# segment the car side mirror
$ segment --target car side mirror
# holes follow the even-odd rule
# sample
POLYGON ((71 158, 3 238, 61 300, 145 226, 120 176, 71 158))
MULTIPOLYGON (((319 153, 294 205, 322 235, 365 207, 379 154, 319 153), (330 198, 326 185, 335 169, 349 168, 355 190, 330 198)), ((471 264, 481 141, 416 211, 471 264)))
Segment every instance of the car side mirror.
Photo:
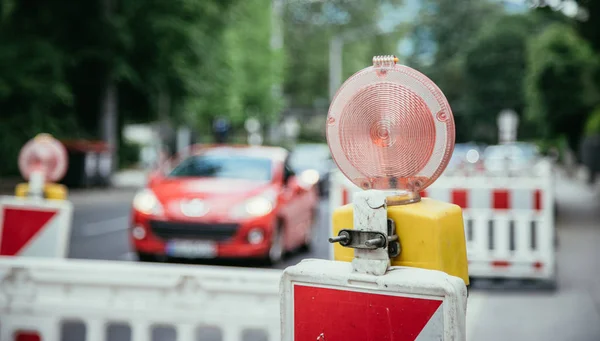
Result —
POLYGON ((284 171, 283 182, 285 186, 289 185, 291 179, 295 177, 295 173, 288 167, 290 166, 285 166, 284 171))

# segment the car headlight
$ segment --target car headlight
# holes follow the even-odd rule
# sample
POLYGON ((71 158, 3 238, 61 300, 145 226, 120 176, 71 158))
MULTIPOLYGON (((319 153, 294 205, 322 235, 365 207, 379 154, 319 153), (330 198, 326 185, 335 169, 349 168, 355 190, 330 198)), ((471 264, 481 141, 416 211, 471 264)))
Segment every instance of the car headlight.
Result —
POLYGON ((137 211, 144 214, 150 214, 157 215, 163 213, 163 209, 155 194, 149 189, 144 189, 136 194, 133 200, 133 208, 137 211))
POLYGON ((246 211, 249 215, 254 216, 263 216, 271 212, 273 208, 273 204, 267 198, 261 197, 253 198, 246 203, 246 211))
POLYGON ((256 217, 264 216, 272 212, 275 206, 276 196, 274 191, 268 191, 257 196, 251 198, 237 205, 232 209, 231 213, 231 217, 239 219, 241 218, 256 217))

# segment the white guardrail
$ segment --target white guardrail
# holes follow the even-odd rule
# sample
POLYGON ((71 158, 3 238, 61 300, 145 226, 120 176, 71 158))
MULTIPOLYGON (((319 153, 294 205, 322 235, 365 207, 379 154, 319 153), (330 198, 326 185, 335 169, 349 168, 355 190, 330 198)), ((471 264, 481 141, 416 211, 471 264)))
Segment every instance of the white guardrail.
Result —
POLYGON ((241 269, 226 267, 191 266, 167 264, 148 264, 85 260, 65 260, 33 258, 0 257, 0 341, 29 340, 55 341, 69 339, 80 341, 118 340, 123 341, 177 340, 272 341, 280 339, 280 303, 279 286, 281 271, 266 269, 241 269), (66 337, 67 325, 77 336, 66 337))
MULTIPOLYGON (((553 179, 551 162, 542 159, 536 166, 536 172, 527 170, 520 175, 480 174, 471 176, 451 175, 443 175, 420 195, 456 204, 463 208, 463 213, 469 263, 469 273, 471 277, 503 277, 553 280, 555 275, 555 236, 553 179)), ((339 172, 335 172, 331 174, 330 209, 352 202, 352 192, 360 190, 339 172)))

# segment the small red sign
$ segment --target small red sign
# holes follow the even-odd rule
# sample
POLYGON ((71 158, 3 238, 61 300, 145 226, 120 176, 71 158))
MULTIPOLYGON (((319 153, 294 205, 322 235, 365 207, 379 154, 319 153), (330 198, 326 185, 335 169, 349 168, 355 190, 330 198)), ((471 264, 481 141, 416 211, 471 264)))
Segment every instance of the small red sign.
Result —
POLYGON ((58 212, 57 210, 44 210, 21 208, 12 208, 4 207, 2 223, 0 227, 0 255, 9 256, 15 256, 33 239, 58 212))
POLYGON ((20 171, 24 179, 28 180, 32 171, 41 169, 44 173, 46 181, 56 182, 62 179, 65 175, 68 165, 68 154, 66 149, 62 143, 47 134, 40 134, 33 139, 27 142, 20 151, 18 162, 20 171))
POLYGON ((342 340, 347 341, 411 341, 416 339, 442 304, 442 300, 406 297, 375 293, 371 293, 301 285, 295 284, 294 289, 294 340, 299 341, 309 340, 330 341, 342 340))

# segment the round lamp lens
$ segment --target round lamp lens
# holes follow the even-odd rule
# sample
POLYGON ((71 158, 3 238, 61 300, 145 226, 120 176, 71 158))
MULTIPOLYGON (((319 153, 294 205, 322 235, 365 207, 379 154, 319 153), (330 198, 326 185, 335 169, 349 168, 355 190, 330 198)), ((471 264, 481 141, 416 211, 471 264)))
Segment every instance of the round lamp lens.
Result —
POLYGON ((414 69, 396 64, 392 56, 379 58, 374 58, 374 65, 360 71, 347 80, 338 91, 329 109, 327 124, 327 137, 333 158, 340 169, 352 182, 363 189, 396 190, 404 190, 416 192, 424 189, 439 177, 449 162, 454 146, 455 134, 453 117, 450 106, 440 89, 428 78, 414 69))

